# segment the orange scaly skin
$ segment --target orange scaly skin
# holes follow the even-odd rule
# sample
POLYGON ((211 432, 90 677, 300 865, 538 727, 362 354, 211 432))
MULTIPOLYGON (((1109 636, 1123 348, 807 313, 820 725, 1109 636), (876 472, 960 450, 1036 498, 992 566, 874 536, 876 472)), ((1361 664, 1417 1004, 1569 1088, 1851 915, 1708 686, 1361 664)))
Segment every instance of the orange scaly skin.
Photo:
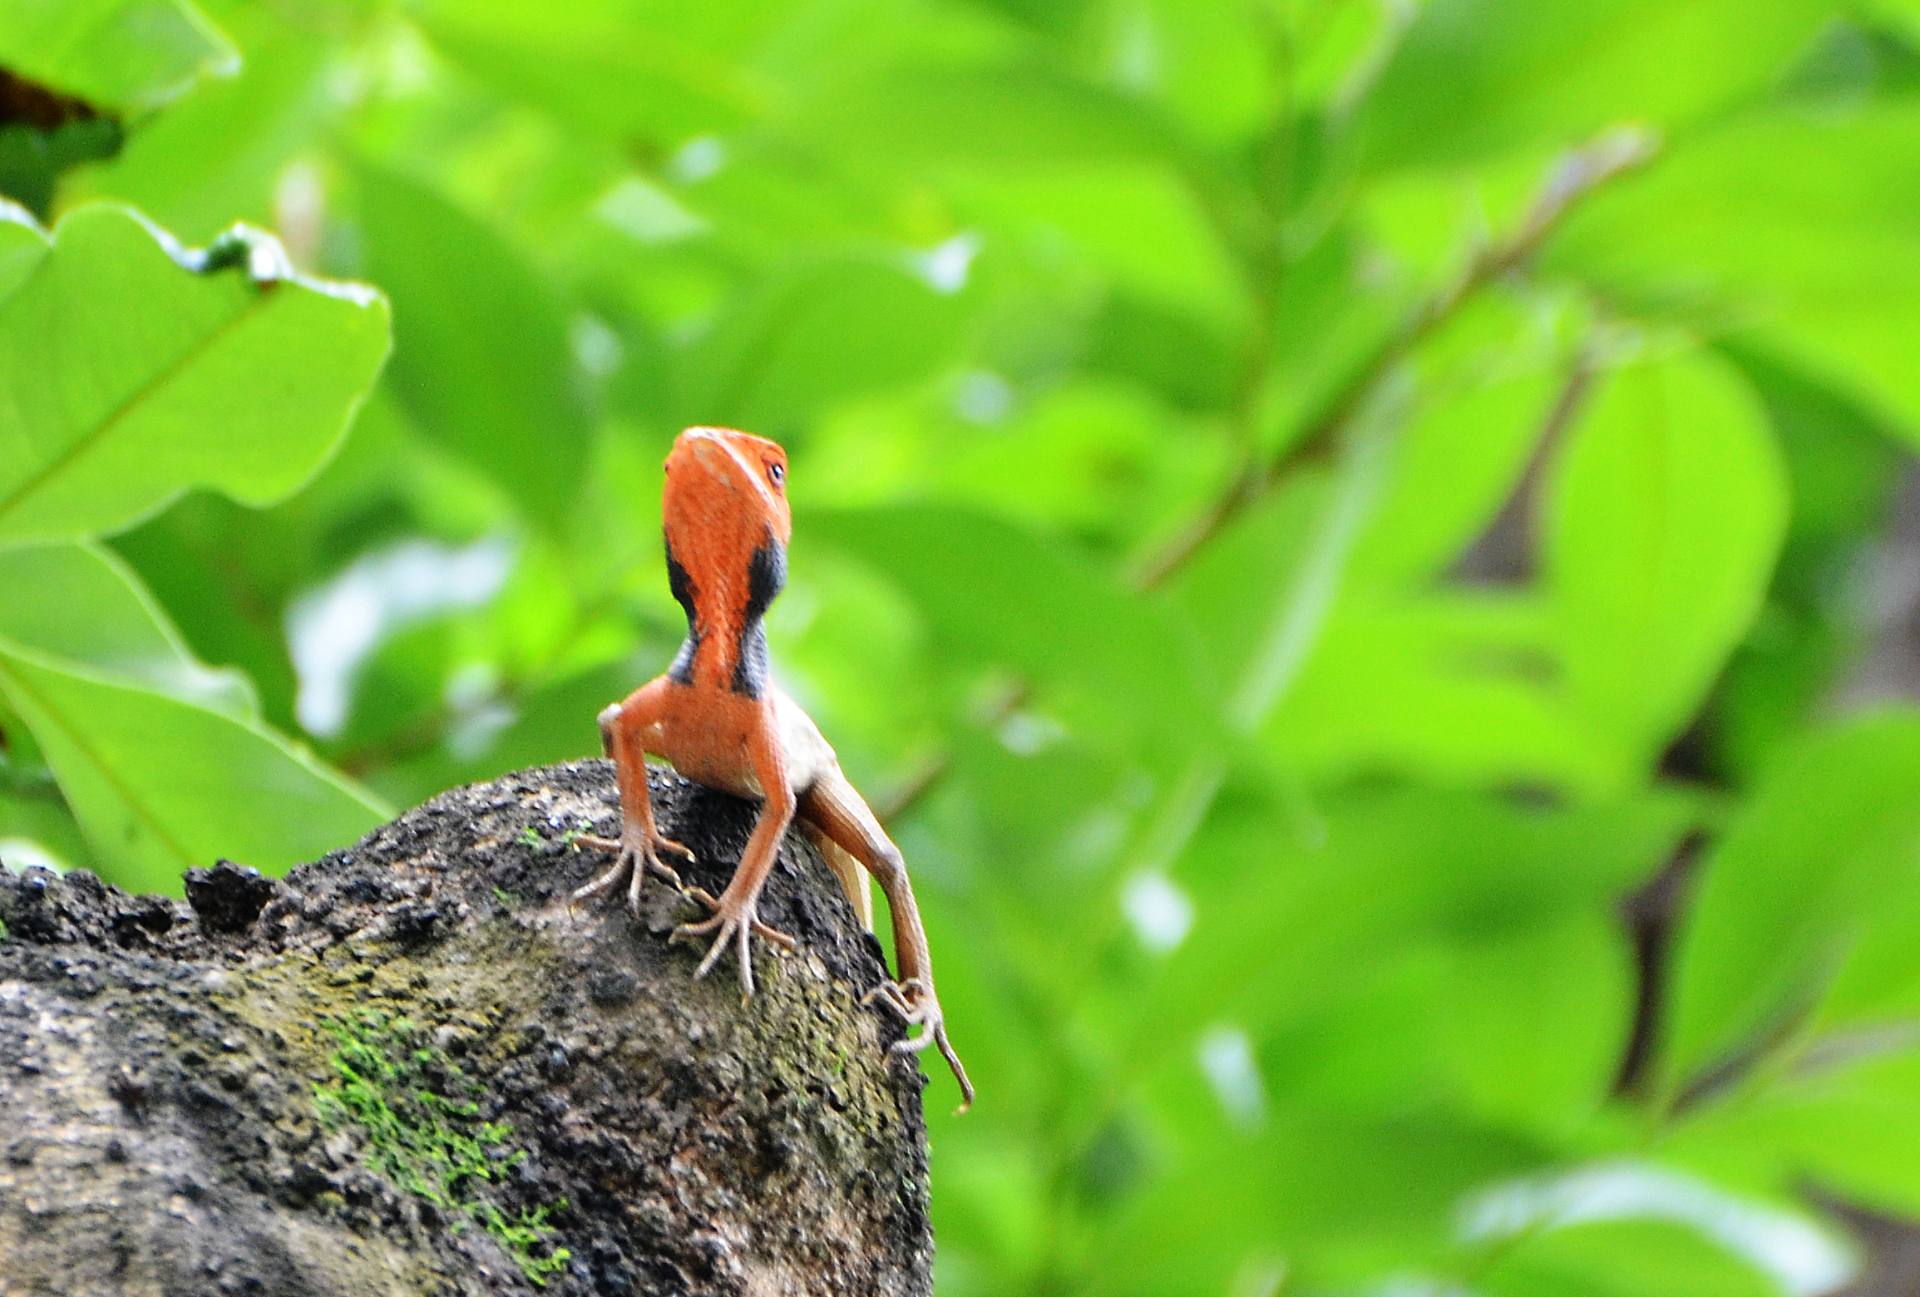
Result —
POLYGON ((918 1032, 894 1047, 911 1052, 937 1046, 955 1074, 967 1107, 974 1092, 947 1033, 933 983, 930 952, 900 853, 840 768, 836 757, 809 716, 768 677, 762 616, 783 583, 792 520, 784 489, 786 453, 772 441, 725 428, 687 428, 667 457, 663 510, 670 586, 689 618, 689 635, 669 671, 600 713, 599 722, 607 753, 616 764, 622 811, 621 839, 579 837, 578 844, 617 853, 614 866, 574 894, 580 901, 624 887, 636 913, 647 873, 681 884, 661 853, 692 857, 684 846, 661 835, 654 821, 646 777, 646 754, 661 755, 688 779, 746 797, 763 798, 763 808, 735 873, 719 899, 695 888, 693 894, 713 911, 712 918, 676 929, 675 936, 715 936, 695 975, 702 978, 732 943, 745 996, 752 996, 751 933, 791 951, 795 941, 759 920, 757 902, 788 824, 797 818, 834 870, 864 923, 873 919, 862 867, 878 881, 891 907, 900 977, 872 993, 918 1032))

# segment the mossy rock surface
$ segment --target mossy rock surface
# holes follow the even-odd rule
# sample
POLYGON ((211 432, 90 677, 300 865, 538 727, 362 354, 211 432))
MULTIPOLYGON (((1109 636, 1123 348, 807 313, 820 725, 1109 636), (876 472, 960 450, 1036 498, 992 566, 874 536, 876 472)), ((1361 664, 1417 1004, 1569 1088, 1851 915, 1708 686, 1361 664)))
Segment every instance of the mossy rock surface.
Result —
MULTIPOLYGON (((886 1052, 900 1029, 859 997, 885 974, 877 943, 858 926, 823 862, 791 834, 764 897, 763 917, 801 941, 793 957, 755 941, 757 995, 743 1007, 730 960, 693 982, 699 948, 666 937, 699 909, 655 882, 640 921, 612 902, 569 911, 567 894, 608 862, 568 846, 571 833, 615 831, 611 767, 595 760, 529 771, 443 794, 353 846, 271 882, 226 865, 189 878, 190 903, 122 894, 88 875, 0 874, 0 1296, 106 1294, 401 1297, 416 1294, 927 1294, 932 1286, 921 1076, 911 1060, 886 1052)), ((687 880, 720 891, 752 826, 755 807, 655 771, 654 794, 665 830, 698 853, 687 880)))

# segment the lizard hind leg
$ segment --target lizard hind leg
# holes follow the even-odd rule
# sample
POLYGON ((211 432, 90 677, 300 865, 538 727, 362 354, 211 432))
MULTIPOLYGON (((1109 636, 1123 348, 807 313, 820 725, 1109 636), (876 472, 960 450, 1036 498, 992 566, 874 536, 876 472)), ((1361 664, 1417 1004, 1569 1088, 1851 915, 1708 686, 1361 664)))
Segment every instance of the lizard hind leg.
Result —
POLYGON ((900 854, 864 800, 834 762, 819 774, 798 803, 800 819, 830 840, 874 877, 886 896, 892 919, 899 978, 877 986, 867 999, 884 1004, 917 1032, 894 1047, 909 1052, 936 1046, 952 1070, 962 1094, 961 1112, 971 1105, 975 1090, 949 1038, 933 982, 930 950, 918 912, 917 903, 900 854))

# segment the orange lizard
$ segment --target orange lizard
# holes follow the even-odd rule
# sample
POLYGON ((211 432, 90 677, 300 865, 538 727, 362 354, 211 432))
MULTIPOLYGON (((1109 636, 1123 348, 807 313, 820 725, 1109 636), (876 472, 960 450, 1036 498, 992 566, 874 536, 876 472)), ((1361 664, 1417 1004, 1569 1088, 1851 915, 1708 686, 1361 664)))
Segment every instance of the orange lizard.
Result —
POLYGON ((668 672, 602 711, 598 721, 607 753, 615 762, 622 814, 620 839, 582 836, 578 844, 617 854, 615 865, 574 894, 580 901, 624 887, 636 914, 647 873, 681 884, 660 853, 693 854, 656 828, 647 781, 645 755, 663 756, 687 779, 737 795, 763 799, 763 808, 730 883, 719 898, 691 889, 713 917, 675 929, 674 936, 715 936, 695 975, 703 978, 731 943, 736 947, 743 995, 753 994, 750 933, 791 951, 796 942, 758 919, 757 904, 785 831, 795 818, 825 856, 864 924, 872 924, 871 900, 860 867, 877 879, 890 905, 900 977, 870 993, 918 1031, 894 1046, 906 1052, 937 1046, 956 1076, 966 1108, 974 1091, 949 1038, 934 987, 930 952, 901 854, 847 777, 812 719, 769 678, 763 615, 784 584, 791 518, 785 491, 786 452, 772 441, 731 429, 697 427, 681 432, 666 460, 663 514, 670 591, 688 616, 689 632, 668 672))

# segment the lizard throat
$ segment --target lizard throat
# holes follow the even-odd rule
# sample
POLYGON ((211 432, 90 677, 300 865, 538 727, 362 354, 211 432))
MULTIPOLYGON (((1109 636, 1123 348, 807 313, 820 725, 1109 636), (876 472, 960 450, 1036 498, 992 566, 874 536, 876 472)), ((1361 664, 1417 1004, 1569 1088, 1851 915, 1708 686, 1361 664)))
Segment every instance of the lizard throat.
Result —
POLYGON ((765 695, 769 679, 768 652, 764 621, 766 610, 785 583, 785 549, 770 535, 756 548, 749 563, 745 603, 738 607, 707 608, 700 590, 669 548, 667 559, 671 591, 688 618, 688 632, 666 676, 678 684, 725 688, 755 700, 765 695))

